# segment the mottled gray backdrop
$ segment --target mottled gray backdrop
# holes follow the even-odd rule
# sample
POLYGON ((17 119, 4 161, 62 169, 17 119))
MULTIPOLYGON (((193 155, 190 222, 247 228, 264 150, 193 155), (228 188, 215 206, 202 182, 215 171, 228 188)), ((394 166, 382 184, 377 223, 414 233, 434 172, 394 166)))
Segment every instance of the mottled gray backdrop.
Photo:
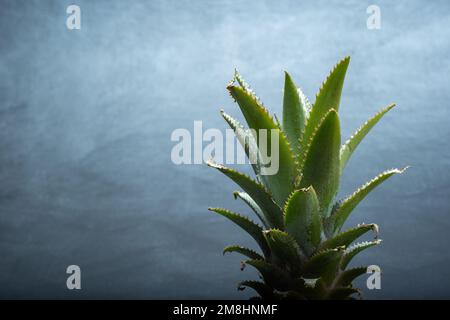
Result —
MULTIPOLYGON (((364 290, 366 298, 450 298, 450 205, 449 89, 450 77, 450 3, 446 1, 374 1, 381 8, 382 30, 366 29, 367 7, 372 1, 71 1, 0 1, 0 298, 247 298, 253 293, 236 291, 236 284, 240 279, 257 277, 251 268, 239 272, 239 255, 221 256, 222 246, 238 243, 253 246, 251 239, 229 222, 207 211, 207 206, 223 206, 249 214, 247 207, 231 198, 236 186, 217 172, 203 165, 177 166, 170 161, 171 133, 175 128, 193 129, 193 120, 204 120, 204 128, 227 128, 218 112, 221 107, 233 115, 240 114, 224 89, 236 66, 271 110, 280 114, 283 70, 289 70, 311 99, 331 67, 344 55, 352 55, 341 107, 343 131, 345 138, 374 112, 393 101, 399 106, 388 114, 358 149, 345 172, 342 196, 386 168, 412 166, 406 174, 394 177, 366 199, 350 219, 349 226, 361 222, 378 222, 384 244, 361 255, 354 264, 378 264, 383 270, 382 291, 364 290), (82 267, 82 291, 67 291, 65 270, 70 263, 82 267), (81 6, 81 30, 69 31, 66 27, 66 7, 73 2, 81 6)), ((364 276, 358 285, 365 286, 364 276)))

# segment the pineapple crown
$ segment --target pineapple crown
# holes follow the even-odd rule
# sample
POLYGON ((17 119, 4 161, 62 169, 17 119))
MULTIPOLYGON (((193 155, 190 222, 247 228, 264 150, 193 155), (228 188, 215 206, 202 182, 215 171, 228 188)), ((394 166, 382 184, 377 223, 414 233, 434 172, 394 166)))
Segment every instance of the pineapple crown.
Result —
POLYGON ((260 175, 260 162, 252 163, 256 179, 224 166, 209 162, 209 166, 216 168, 238 184, 244 190, 234 192, 234 197, 243 200, 254 212, 261 222, 262 226, 242 215, 220 208, 209 208, 209 210, 226 217, 247 232, 257 243, 262 253, 237 245, 226 247, 223 252, 237 252, 248 258, 242 265, 251 265, 259 271, 262 281, 244 281, 237 286, 241 290, 249 286, 260 295, 256 298, 277 299, 350 299, 360 292, 351 285, 354 279, 366 272, 366 267, 346 268, 354 256, 365 249, 379 244, 377 224, 364 224, 342 231, 345 222, 357 205, 376 187, 390 177, 405 170, 393 169, 385 171, 359 188, 354 193, 342 200, 335 200, 344 168, 358 145, 374 126, 395 104, 388 105, 364 123, 345 143, 341 145, 340 123, 338 114, 342 89, 350 58, 346 57, 337 63, 321 86, 313 106, 296 85, 289 74, 285 71, 282 123, 272 116, 236 70, 233 79, 227 86, 230 95, 239 106, 249 127, 254 135, 249 136, 248 129, 221 109, 222 116, 234 131, 249 158, 253 156, 248 153, 248 145, 259 147, 258 131, 262 129, 278 131, 279 171, 273 175, 260 175), (375 240, 356 243, 355 241, 370 230, 375 233, 375 240))

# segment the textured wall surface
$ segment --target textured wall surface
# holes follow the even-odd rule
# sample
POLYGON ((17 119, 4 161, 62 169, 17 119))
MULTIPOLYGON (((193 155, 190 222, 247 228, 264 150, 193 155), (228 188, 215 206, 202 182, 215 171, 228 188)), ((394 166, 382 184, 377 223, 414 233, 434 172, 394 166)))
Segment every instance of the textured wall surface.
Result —
MULTIPOLYGON (((205 165, 177 166, 170 161, 171 133, 175 128, 193 129, 193 120, 203 120, 204 128, 227 128, 218 112, 221 107, 234 116, 240 114, 224 88, 236 66, 270 109, 280 114, 283 69, 289 71, 311 100, 331 67, 344 55, 352 55, 341 106, 343 132, 346 137, 378 109, 394 101, 398 104, 367 137, 347 167, 341 192, 343 196, 384 169, 412 165, 407 174, 393 178, 364 200, 348 223, 378 222, 384 244, 361 255, 355 264, 378 264, 383 270, 381 291, 365 291, 366 298, 450 298, 450 205, 450 148, 448 144, 450 112, 450 5, 448 1, 375 1, 381 7, 381 30, 366 29, 367 1, 69 1, 0 1, 0 11, 0 298, 246 298, 252 293, 235 291, 238 280, 257 276, 252 270, 239 271, 240 256, 220 254, 224 245, 239 243, 252 246, 252 240, 230 223, 207 211, 208 206, 223 206, 249 214, 244 205, 231 198, 236 185, 205 165), (82 267, 82 291, 67 291, 65 268, 72 263, 82 267), (70 31, 65 27, 66 7, 72 3, 81 5, 81 30, 70 31)), ((364 276, 358 283, 364 287, 364 276)))

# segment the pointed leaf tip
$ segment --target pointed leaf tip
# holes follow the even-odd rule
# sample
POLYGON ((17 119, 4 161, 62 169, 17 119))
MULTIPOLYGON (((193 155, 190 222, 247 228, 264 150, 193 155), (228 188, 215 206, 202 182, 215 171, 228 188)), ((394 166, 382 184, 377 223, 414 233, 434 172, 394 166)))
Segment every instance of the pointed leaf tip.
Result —
POLYGON ((347 247, 357 239, 366 233, 370 231, 374 232, 376 238, 378 235, 378 225, 374 224, 361 224, 353 228, 349 229, 334 236, 329 238, 321 244, 321 250, 330 249, 341 246, 347 247))
POLYGON ((364 138, 378 122, 388 111, 394 108, 395 104, 392 104, 381 110, 373 116, 357 129, 355 133, 342 145, 340 152, 340 160, 341 174, 344 169, 348 161, 355 150, 360 143, 364 138))
MULTIPOLYGON (((340 100, 346 73, 350 60, 349 55, 336 64, 322 85, 317 95, 308 119, 302 139, 304 143, 308 143, 309 140, 314 130, 325 115, 330 109, 334 109, 338 112, 340 105, 340 100)), ((301 147, 304 147, 303 142, 301 147)))
POLYGON ((255 251, 241 246, 235 245, 231 246, 224 247, 223 254, 224 255, 227 253, 236 252, 241 254, 251 259, 264 259, 264 257, 263 257, 255 251))
POLYGON ((264 182, 266 186, 271 192, 275 201, 278 205, 282 205, 291 191, 293 186, 291 182, 295 174, 295 160, 293 152, 289 143, 286 137, 274 119, 260 102, 258 98, 249 90, 244 89, 240 87, 231 86, 230 89, 231 94, 238 104, 250 129, 253 129, 252 133, 259 149, 258 155, 263 163, 269 165, 262 168, 266 172, 261 174, 264 178, 264 182), (278 153, 272 151, 278 148, 278 153), (264 146, 265 152, 262 151, 264 146))
POLYGON ((264 227, 268 228, 271 226, 265 217, 265 216, 263 211, 254 200, 250 196, 250 195, 244 192, 235 191, 234 193, 233 191, 233 195, 235 199, 239 198, 242 200, 251 208, 261 221, 263 223, 264 227))
POLYGON ((297 87, 289 73, 285 71, 284 97, 283 98, 283 110, 282 127, 295 154, 299 153, 299 144, 306 120, 306 106, 303 106, 304 102, 301 98, 297 87))
POLYGON ((402 169, 393 169, 385 171, 366 183, 345 199, 339 202, 333 211, 330 217, 331 225, 332 223, 334 234, 340 230, 350 214, 357 205, 374 189, 383 182, 395 174, 401 174, 408 168, 406 167, 402 169))

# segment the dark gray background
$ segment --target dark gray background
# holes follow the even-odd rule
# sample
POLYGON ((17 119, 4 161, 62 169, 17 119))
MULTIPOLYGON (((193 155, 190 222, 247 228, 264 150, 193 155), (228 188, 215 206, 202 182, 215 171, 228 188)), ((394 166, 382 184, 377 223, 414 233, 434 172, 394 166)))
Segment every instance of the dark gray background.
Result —
MULTIPOLYGON (((352 56, 340 111, 345 138, 368 117, 392 101, 399 106, 388 114, 355 153, 344 175, 342 196, 385 169, 412 165, 408 173, 393 178, 367 198, 348 223, 379 222, 383 244, 362 254, 355 264, 379 264, 383 270, 382 291, 364 291, 367 298, 450 298, 450 275, 449 144, 450 5, 448 1, 375 1, 381 8, 382 30, 370 31, 366 27, 368 1, 152 1, 0 1, 0 298, 247 298, 252 292, 237 292, 235 285, 240 279, 256 277, 252 270, 239 271, 239 255, 221 256, 222 246, 238 243, 253 246, 251 239, 232 224, 206 211, 208 206, 223 206, 249 214, 247 207, 231 198, 236 185, 205 165, 177 166, 170 161, 170 133, 177 128, 192 129, 194 120, 204 120, 204 128, 227 128, 218 112, 221 106, 234 115, 240 114, 224 89, 236 66, 269 108, 280 114, 283 70, 289 70, 311 100, 331 67, 346 54, 352 56), (65 28, 66 8, 71 2, 81 5, 82 30, 69 31, 65 28), (72 263, 82 268, 82 291, 67 291, 65 268, 72 263)), ((358 284, 364 287, 364 277, 358 284)))

